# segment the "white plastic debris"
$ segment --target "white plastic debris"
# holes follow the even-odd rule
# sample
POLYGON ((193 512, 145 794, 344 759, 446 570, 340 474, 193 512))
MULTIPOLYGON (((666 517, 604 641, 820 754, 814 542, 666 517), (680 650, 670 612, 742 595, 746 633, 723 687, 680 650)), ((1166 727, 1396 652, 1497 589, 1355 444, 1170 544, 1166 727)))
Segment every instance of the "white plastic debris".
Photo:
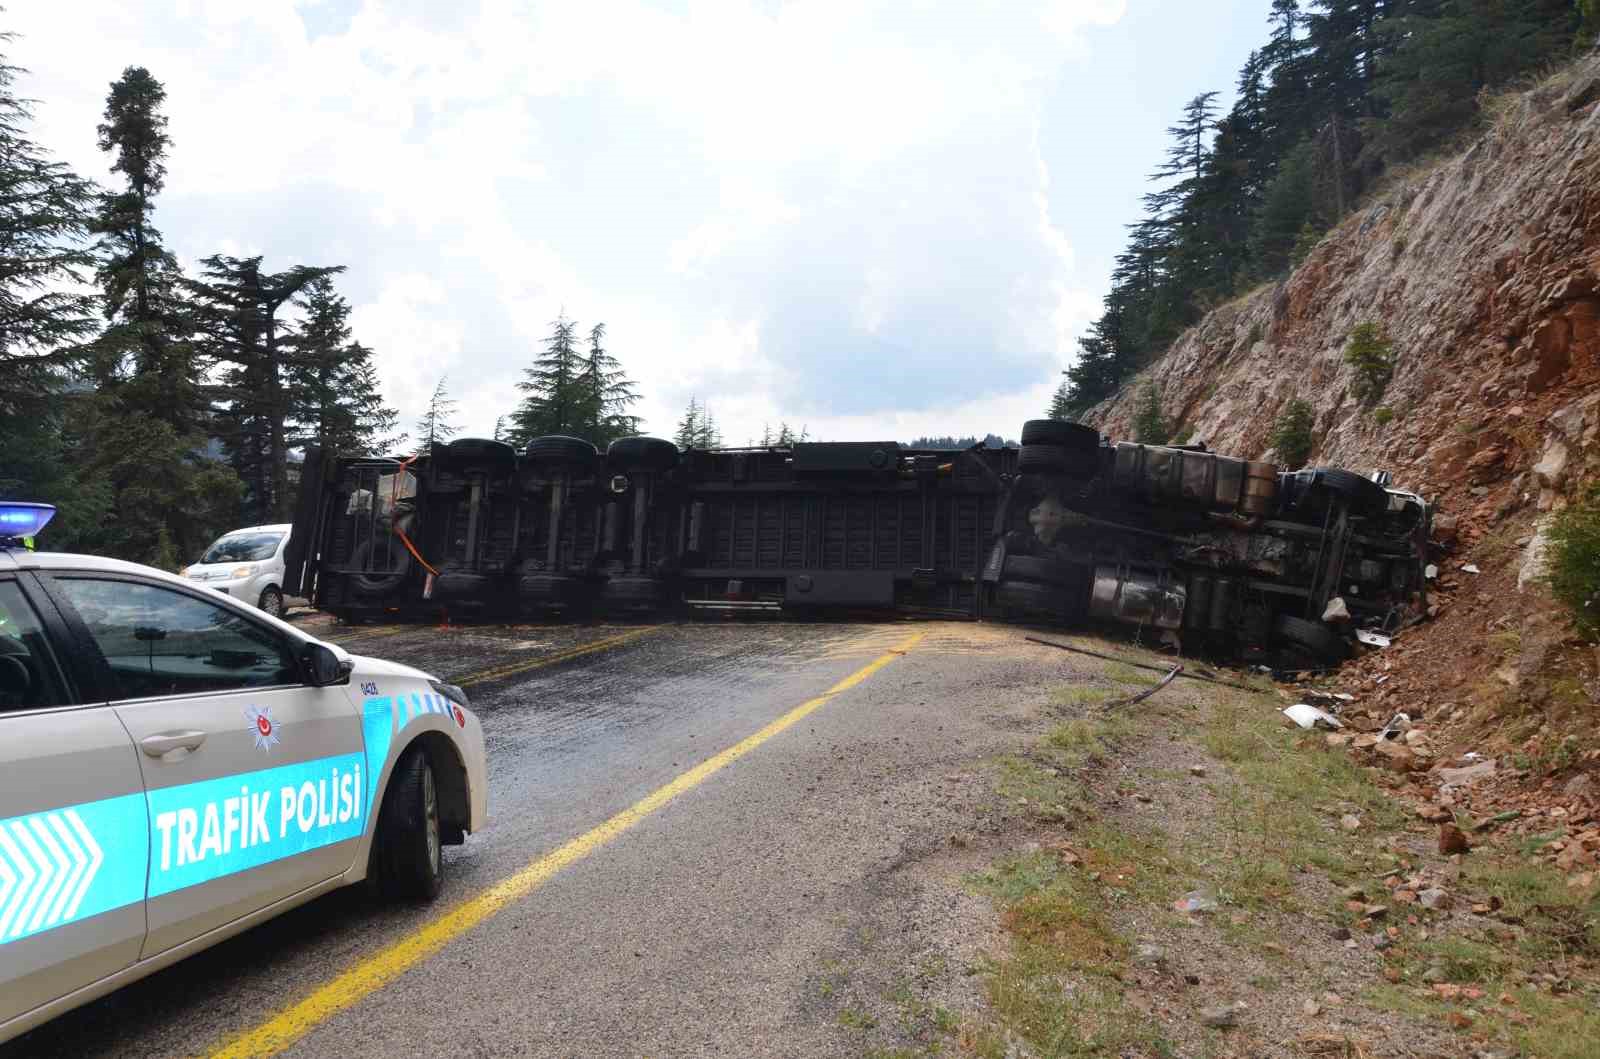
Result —
POLYGON ((1329 601, 1322 616, 1322 620, 1327 623, 1334 623, 1347 622, 1351 620, 1351 615, 1347 605, 1342 597, 1336 596, 1329 601))
POLYGON ((1480 574, 1481 572, 1480 568, 1475 564, 1467 564, 1462 567, 1463 572, 1474 574, 1480 574))
POLYGON ((1311 729, 1319 726, 1331 729, 1339 729, 1344 726, 1334 715, 1308 704, 1300 703, 1286 708, 1280 711, 1303 729, 1311 729))
POLYGON ((1381 739, 1393 739, 1409 730, 1411 726, 1411 721, 1408 715, 1402 712, 1394 715, 1388 723, 1379 733, 1381 739))
POLYGON ((1388 648, 1392 643, 1392 638, 1369 630, 1358 630, 1356 634, 1357 640, 1363 644, 1380 648, 1388 648))
POLYGON ((1435 564, 1428 564, 1425 568, 1425 578, 1429 580, 1437 579, 1439 571, 1435 564))

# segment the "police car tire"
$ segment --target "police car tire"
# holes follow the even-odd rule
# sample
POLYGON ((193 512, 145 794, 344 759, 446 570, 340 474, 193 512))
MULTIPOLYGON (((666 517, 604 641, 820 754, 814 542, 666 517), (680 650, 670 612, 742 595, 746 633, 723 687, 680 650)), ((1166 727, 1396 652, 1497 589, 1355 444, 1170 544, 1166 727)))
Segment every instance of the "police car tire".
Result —
POLYGON ((273 617, 282 618, 285 610, 282 592, 276 586, 270 586, 262 592, 258 602, 258 608, 273 617))
POLYGON ((1343 661, 1347 655, 1347 644, 1323 623, 1285 615, 1278 618, 1276 626, 1280 638, 1288 643, 1304 649, 1321 661, 1335 663, 1343 661))
POLYGON ((414 744, 404 752, 396 764, 385 796, 378 829, 378 865, 380 890, 388 897, 409 900, 433 900, 442 887, 442 838, 438 813, 438 797, 432 767, 423 748, 414 744))
POLYGON ((1050 419, 1029 421, 1024 424, 1021 435, 1021 445, 1029 446, 1042 444, 1060 446, 1075 452, 1092 454, 1099 448, 1100 438, 1097 430, 1079 423, 1050 419))

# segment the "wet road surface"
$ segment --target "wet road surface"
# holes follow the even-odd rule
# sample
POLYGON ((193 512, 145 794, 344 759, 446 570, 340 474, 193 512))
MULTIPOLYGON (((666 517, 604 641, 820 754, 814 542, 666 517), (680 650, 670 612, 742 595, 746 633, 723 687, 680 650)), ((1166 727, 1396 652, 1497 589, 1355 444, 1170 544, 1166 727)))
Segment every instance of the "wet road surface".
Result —
POLYGON ((0 1050, 0 1055, 204 1055, 469 900, 880 660, 879 668, 701 784, 681 794, 362 1000, 309 1026, 287 1052, 296 1055, 853 1055, 834 1018, 811 1011, 807 982, 856 917, 868 916, 884 871, 942 834, 938 769, 996 744, 995 723, 1007 690, 1037 684, 1040 659, 1018 647, 1020 630, 953 623, 846 625, 761 623, 630 626, 331 627, 314 618, 305 626, 354 652, 403 661, 466 686, 483 723, 488 753, 490 824, 461 847, 446 850, 446 889, 435 906, 386 906, 359 888, 332 894, 50 1023, 0 1050))

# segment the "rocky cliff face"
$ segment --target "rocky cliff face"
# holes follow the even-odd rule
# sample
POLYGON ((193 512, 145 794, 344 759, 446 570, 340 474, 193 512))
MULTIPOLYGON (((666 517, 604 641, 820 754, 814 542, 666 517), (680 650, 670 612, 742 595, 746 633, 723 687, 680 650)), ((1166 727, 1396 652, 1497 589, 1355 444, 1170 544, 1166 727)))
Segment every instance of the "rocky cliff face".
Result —
MULTIPOLYGON (((1436 622, 1416 634, 1442 658, 1451 656, 1450 639, 1478 645, 1490 686, 1511 687, 1519 698, 1548 698, 1548 675, 1571 642, 1556 625, 1553 602, 1537 587, 1541 524, 1600 471, 1600 59, 1597 53, 1524 94, 1502 99, 1493 128, 1459 155, 1391 183, 1390 188, 1328 235, 1286 281, 1261 288, 1211 312, 1119 396, 1094 409, 1088 419, 1114 438, 1130 438, 1139 395, 1147 381, 1157 387, 1166 419, 1218 452, 1273 460, 1269 435, 1284 405, 1298 395, 1316 410, 1315 447, 1310 464, 1392 470, 1397 485, 1418 491, 1439 507, 1439 540, 1458 549, 1445 563, 1436 622), (1349 335, 1363 323, 1377 324, 1393 343, 1394 374, 1378 399, 1365 405, 1352 395, 1353 370, 1343 357, 1349 335), (1481 647, 1500 634, 1503 651, 1481 647)), ((1467 694, 1471 667, 1456 665, 1421 682, 1395 681, 1395 688, 1452 708, 1484 696, 1467 694)), ((1594 687, 1591 658, 1576 671, 1587 689, 1594 687)))
POLYGON ((1534 466, 1551 457, 1538 479, 1557 491, 1569 476, 1593 414, 1552 418, 1556 411, 1592 389, 1600 370, 1600 56, 1507 103, 1494 129, 1459 156, 1406 180, 1329 234, 1287 280, 1257 290, 1212 312, 1118 397, 1094 409, 1088 418, 1116 437, 1131 437, 1136 400, 1145 380, 1157 385, 1166 418, 1220 452, 1271 459, 1268 435, 1285 402, 1299 395, 1317 411, 1314 463, 1394 470, 1398 479, 1460 505, 1473 485, 1520 473, 1537 500, 1534 466), (1369 407, 1352 397, 1353 370, 1342 356, 1350 332, 1363 322, 1381 326, 1394 346, 1395 371, 1382 396, 1369 407))

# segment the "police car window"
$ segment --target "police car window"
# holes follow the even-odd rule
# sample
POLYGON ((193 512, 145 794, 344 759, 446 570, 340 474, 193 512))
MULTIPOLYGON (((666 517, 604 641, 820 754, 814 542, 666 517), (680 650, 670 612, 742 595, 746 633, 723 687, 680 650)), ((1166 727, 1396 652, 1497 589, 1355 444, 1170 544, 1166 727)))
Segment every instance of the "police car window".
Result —
POLYGON ((109 665, 115 682, 113 698, 122 699, 221 691, 298 682, 297 667, 283 640, 270 630, 225 607, 166 588, 134 582, 63 577, 57 582, 88 628, 109 665))
POLYGON ((201 564, 215 564, 233 562, 262 561, 272 559, 284 534, 264 532, 259 533, 230 534, 218 539, 206 551, 200 560, 201 564))
POLYGON ((0 582, 0 711, 47 707, 66 704, 58 669, 40 621, 14 581, 0 582))

